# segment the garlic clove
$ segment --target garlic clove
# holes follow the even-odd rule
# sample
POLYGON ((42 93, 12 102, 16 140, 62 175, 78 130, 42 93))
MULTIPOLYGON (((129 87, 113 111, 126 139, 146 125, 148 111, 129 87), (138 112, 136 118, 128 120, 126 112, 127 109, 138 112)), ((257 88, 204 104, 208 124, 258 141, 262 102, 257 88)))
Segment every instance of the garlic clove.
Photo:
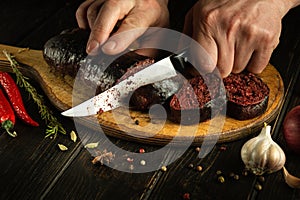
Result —
POLYGON ((283 167, 283 172, 286 183, 292 188, 294 188, 299 189, 300 187, 300 178, 296 177, 292 175, 287 171, 285 167, 283 167))

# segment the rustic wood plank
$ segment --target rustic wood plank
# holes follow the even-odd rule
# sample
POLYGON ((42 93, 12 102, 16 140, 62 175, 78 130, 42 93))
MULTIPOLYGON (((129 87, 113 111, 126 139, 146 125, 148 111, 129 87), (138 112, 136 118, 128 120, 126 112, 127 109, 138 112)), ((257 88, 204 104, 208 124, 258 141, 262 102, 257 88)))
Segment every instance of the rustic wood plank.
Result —
MULTIPOLYGON (((58 197, 64 199, 139 199, 139 197, 143 195, 144 191, 149 185, 154 177, 156 177, 158 172, 154 171, 146 173, 130 173, 130 168, 131 164, 134 168, 134 172, 138 168, 143 166, 139 163, 140 161, 121 152, 123 151, 112 151, 115 155, 116 165, 123 167, 129 171, 129 172, 125 172, 113 169, 105 165, 91 163, 94 156, 95 149, 88 151, 87 149, 83 148, 81 152, 56 182, 53 182, 47 191, 42 195, 47 199, 54 199, 58 197), (67 191, 60 189, 62 188, 67 188, 67 191), (133 159, 132 161, 127 160, 128 158, 133 159)), ((134 143, 113 139, 115 138, 108 138, 117 146, 132 152, 138 152, 141 147, 148 151, 155 150, 155 147, 149 146, 144 146, 138 143, 134 143)), ((86 133, 86 137, 82 140, 83 144, 99 141, 99 151, 102 151, 108 145, 107 149, 109 149, 109 143, 105 138, 100 138, 97 132, 91 130, 86 133)), ((146 166, 150 161, 146 160, 146 166)))
MULTIPOLYGON (((74 152, 71 151, 67 152, 61 152, 57 147, 57 143, 62 143, 72 147, 79 145, 71 143, 69 137, 61 137, 57 140, 45 139, 45 127, 44 123, 39 116, 36 106, 30 99, 24 99, 26 107, 29 113, 35 119, 40 123, 40 127, 33 128, 22 123, 21 121, 17 120, 17 124, 15 130, 19 135, 15 138, 11 138, 1 130, 2 133, 0 137, 0 162, 1 180, 5 180, 2 184, 0 198, 3 199, 15 198, 22 199, 26 198, 31 199, 39 197, 50 181, 55 178, 58 172, 62 169, 69 158, 74 152)), ((66 127, 72 127, 73 123, 74 122, 65 120, 64 125, 66 127)), ((23 97, 29 96, 23 92, 23 93, 23 97)), ((46 102, 46 105, 51 106, 49 102, 46 102)))
POLYGON ((155 199, 159 198, 164 199, 183 199, 184 193, 189 193, 192 199, 246 199, 251 191, 254 178, 253 176, 242 176, 241 174, 244 168, 241 162, 239 151, 241 146, 245 141, 245 139, 233 144, 228 143, 226 146, 226 150, 222 150, 225 146, 221 145, 217 145, 209 155, 201 159, 197 157, 197 153, 194 148, 189 150, 189 153, 185 155, 175 163, 170 166, 168 172, 159 181, 151 193, 150 199, 155 199), (221 171, 222 175, 225 179, 225 183, 220 183, 218 180, 218 176, 217 171, 221 171), (235 180, 228 175, 232 172, 239 175, 240 179, 239 180, 235 180), (196 168, 199 164, 203 169, 201 172, 197 171, 196 168), (190 164, 193 164, 193 168, 190 168, 190 164))
MULTIPOLYGON (((293 73, 288 89, 289 89, 288 94, 289 94, 286 100, 279 117, 278 117, 276 129, 273 137, 283 149, 286 154, 287 159, 285 166, 289 171, 292 174, 300 178, 300 173, 299 169, 300 163, 299 155, 292 152, 287 148, 283 134, 282 125, 286 115, 294 106, 300 105, 300 91, 298 86, 300 85, 300 58, 299 54, 300 50, 300 37, 295 38, 294 46, 294 50, 292 58, 288 68, 291 68, 292 71, 297 70, 293 73)), ((257 195, 259 199, 268 199, 272 198, 281 199, 298 199, 300 196, 300 190, 290 188, 285 182, 282 171, 276 176, 269 175, 265 183, 262 184, 264 189, 257 195), (272 193, 268 192, 272 190, 272 193)), ((300 31, 298 28, 298 34, 294 35, 300 35, 300 31)))
MULTIPOLYGON (((299 190, 292 190, 281 184, 281 173, 268 176, 263 186, 263 190, 257 193, 253 189, 256 179, 252 176, 242 177, 238 182, 232 181, 226 181, 223 185, 216 182, 216 170, 220 169, 226 174, 231 171, 240 171, 242 167, 238 152, 245 139, 232 143, 227 143, 227 151, 219 151, 218 147, 208 156, 203 159, 197 158, 197 154, 192 147, 178 160, 168 167, 168 171, 164 173, 159 171, 143 174, 132 174, 119 172, 104 166, 96 166, 91 164, 91 155, 83 147, 81 142, 88 140, 91 136, 87 135, 75 144, 65 137, 50 141, 43 138, 44 127, 33 129, 19 123, 16 129, 19 133, 19 138, 13 139, 4 134, 0 135, 0 172, 1 178, 0 199, 38 199, 42 197, 49 199, 123 199, 171 199, 181 199, 184 193, 189 192, 192 198, 203 197, 202 199, 234 197, 231 199, 277 199, 280 192, 285 193, 292 199, 300 199, 299 190), (203 165, 203 175, 187 167, 190 163, 203 165), (60 152, 57 148, 57 143, 64 143, 70 147, 70 151, 60 152), (274 191, 273 183, 280 183, 279 187, 274 191)), ((286 66, 287 61, 295 59, 291 57, 294 43, 287 47, 280 45, 279 53, 274 56, 274 65, 279 62, 283 65, 278 65, 288 85, 290 76, 294 70, 291 65, 286 66)), ((289 154, 287 166, 292 173, 298 176, 299 157, 289 154)), ((120 147, 134 151, 141 145, 111 138, 120 147)), ((26 106, 35 119, 38 115, 35 106, 30 100, 26 100, 26 106)), ((37 38, 26 38, 16 35, 17 41, 11 40, 11 44, 24 41, 25 46, 37 38)), ((289 42, 288 37, 292 35, 294 31, 288 30, 282 41, 289 42)), ((65 125, 69 128, 73 128, 72 120, 67 120, 65 125)), ((142 146, 149 150, 155 150, 156 146, 142 146)), ((291 101, 291 106, 300 102, 296 99, 291 101)), ((6 5, 8 1, 1 1, 0 5, 6 5)), ((168 158, 172 157, 173 152, 169 152, 168 158)), ((278 137, 279 142, 283 140, 278 137)), ((33 35, 38 36, 35 32, 33 35)))
MULTIPOLYGON (((69 136, 61 137, 56 140, 45 139, 45 124, 41 119, 36 106, 33 101, 27 98, 28 94, 22 89, 21 90, 25 105, 29 114, 40 123, 40 127, 33 128, 23 124, 18 119, 15 129, 18 133, 18 138, 11 138, 1 130, 0 143, 1 144, 0 151, 0 174, 2 182, 0 199, 38 199, 43 193, 51 182, 65 167, 69 159, 78 154, 76 151, 77 147, 80 143, 75 144, 69 140, 69 136), (61 152, 56 145, 62 143, 73 148, 73 151, 61 152)), ((50 1, 42 3, 39 1, 1 1, 0 4, 2 8, 0 12, 1 20, 0 28, 1 27, 0 39, 3 43, 21 45, 22 40, 42 24, 47 23, 50 17, 54 15, 58 11, 64 7, 65 1, 50 1)), ((73 129, 73 121, 65 119, 64 124, 68 132, 73 129)), ((41 37, 37 34, 30 38, 28 37, 23 41, 31 41, 33 45, 41 37)), ((45 98, 46 103, 54 113, 61 120, 59 114, 53 105, 45 98)), ((36 82, 30 80, 41 94, 45 95, 36 82)))

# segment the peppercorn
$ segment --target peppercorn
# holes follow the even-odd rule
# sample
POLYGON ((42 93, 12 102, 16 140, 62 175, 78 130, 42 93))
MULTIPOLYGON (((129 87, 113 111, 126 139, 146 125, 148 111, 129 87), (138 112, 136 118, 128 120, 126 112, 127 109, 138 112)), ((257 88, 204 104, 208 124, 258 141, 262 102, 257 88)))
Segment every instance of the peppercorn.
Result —
POLYGON ((139 120, 135 120, 135 124, 138 125, 139 125, 139 120))
POLYGON ((242 175, 244 176, 248 176, 248 170, 243 170, 242 175))
POLYGON ((196 147, 195 150, 196 152, 200 152, 201 148, 200 147, 196 147))
POLYGON ((225 182, 225 178, 222 176, 220 176, 219 175, 218 180, 220 183, 224 183, 225 182))
POLYGON ((166 166, 162 166, 161 169, 162 171, 166 172, 167 171, 167 167, 166 166))
POLYGON ((228 148, 224 145, 223 145, 219 148, 220 151, 224 151, 228 148))
POLYGON ((229 177, 234 178, 235 175, 232 171, 229 175, 229 177))
POLYGON ((203 170, 202 166, 198 165, 196 168, 197 171, 202 171, 203 170))
POLYGON ((191 162, 188 166, 189 168, 193 168, 194 166, 191 162))
POLYGON ((141 148, 139 149, 139 153, 145 153, 145 149, 141 148))
POLYGON ((232 177, 236 180, 239 180, 239 175, 236 174, 232 177))
POLYGON ((183 196, 183 199, 185 200, 189 200, 190 198, 190 194, 189 193, 185 193, 183 196))
POLYGON ((141 159, 140 164, 144 166, 145 164, 146 166, 146 161, 144 160, 142 160, 141 159))
POLYGON ((259 176, 258 179, 258 181, 262 183, 265 182, 265 178, 263 176, 259 176))
POLYGON ((262 190, 262 185, 257 183, 255 186, 255 189, 259 191, 262 190))

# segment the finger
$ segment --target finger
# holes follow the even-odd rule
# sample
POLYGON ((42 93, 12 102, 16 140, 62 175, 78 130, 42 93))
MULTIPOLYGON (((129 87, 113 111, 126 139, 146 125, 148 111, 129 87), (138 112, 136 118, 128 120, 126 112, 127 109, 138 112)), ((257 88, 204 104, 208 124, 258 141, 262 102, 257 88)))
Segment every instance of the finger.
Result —
POLYGON ((182 32, 187 35, 191 37, 192 37, 193 29, 193 24, 192 11, 189 11, 185 17, 185 20, 183 30, 182 32))
POLYGON ((253 53, 254 52, 250 50, 250 51, 244 48, 238 48, 235 50, 234 61, 233 67, 232 69, 232 73, 241 73, 247 67, 248 63, 250 60, 253 53))
POLYGON ((191 39, 189 38, 193 37, 193 21, 192 12, 191 10, 186 14, 185 19, 183 30, 182 33, 185 35, 181 35, 181 36, 178 43, 177 48, 178 49, 180 50, 185 48, 190 45, 191 39))
POLYGON ((233 67, 234 59, 234 44, 232 41, 222 40, 224 39, 219 39, 218 47, 218 55, 217 68, 219 69, 219 73, 220 73, 222 77, 227 77, 231 72, 233 67))
MULTIPOLYGON (((202 73, 209 73, 213 71, 216 67, 216 65, 218 57, 218 52, 217 45, 215 41, 212 37, 199 33, 201 34, 196 37, 194 37, 196 41, 198 41, 201 47, 199 48, 192 47, 193 51, 197 52, 195 58, 196 58, 196 62, 194 66, 195 67, 202 73)), ((196 45, 191 45, 194 46, 196 45)))
MULTIPOLYGON (((143 55, 150 57, 158 57, 161 55, 161 51, 157 50, 166 47, 167 47, 171 49, 176 49, 177 45, 173 42, 171 45, 167 37, 170 37, 169 32, 165 29, 156 28, 152 27, 153 28, 147 28, 147 30, 138 39, 133 42, 133 44, 138 43, 138 48, 136 51, 138 54, 143 55), (159 53, 160 55, 157 54, 159 53)), ((132 44, 128 47, 131 48, 132 44)))
POLYGON ((93 27, 95 22, 100 9, 102 5, 105 0, 98 0, 96 1, 95 1, 91 4, 90 5, 87 10, 87 18, 90 29, 91 28, 93 27))
POLYGON ((108 38, 118 21, 119 20, 123 18, 132 9, 134 5, 124 1, 119 1, 116 3, 113 1, 106 1, 102 6, 102 7, 98 13, 97 17, 94 22, 93 26, 92 26, 90 35, 87 46, 87 53, 93 55, 97 54, 99 50, 100 45, 102 45, 108 38))
POLYGON ((237 44, 235 48, 234 61, 232 72, 235 73, 239 73, 243 71, 246 67, 251 58, 253 51, 251 47, 249 47, 248 43, 242 38, 239 39, 243 41, 241 41, 237 44))
POLYGON ((76 11, 76 17, 77 23, 80 28, 87 29, 89 28, 89 25, 87 17, 87 11, 89 7, 94 1, 95 0, 87 0, 81 4, 76 11))
POLYGON ((268 64, 273 51, 273 49, 269 48, 271 49, 265 50, 267 49, 263 50, 262 49, 254 51, 250 60, 246 67, 248 71, 253 73, 258 74, 262 72, 268 64))
POLYGON ((119 28, 113 37, 109 38, 109 40, 103 45, 102 50, 104 53, 109 54, 115 54, 119 53, 123 51, 142 35, 144 34, 147 29, 147 27, 151 26, 152 22, 152 19, 144 17, 144 13, 138 12, 136 13, 130 13, 122 22, 119 28))

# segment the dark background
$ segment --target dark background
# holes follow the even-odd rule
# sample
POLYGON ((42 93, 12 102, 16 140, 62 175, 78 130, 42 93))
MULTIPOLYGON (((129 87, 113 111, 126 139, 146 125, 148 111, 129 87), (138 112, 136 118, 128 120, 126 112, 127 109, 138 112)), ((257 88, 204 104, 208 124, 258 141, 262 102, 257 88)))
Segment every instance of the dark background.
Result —
MULTIPOLYGON (((261 183, 258 177, 251 175, 241 176, 244 167, 240 158, 240 150, 242 146, 250 137, 229 143, 216 145, 210 154, 202 159, 198 158, 194 147, 190 147, 183 156, 170 165, 166 172, 157 171, 141 174, 120 172, 101 165, 95 165, 91 163, 92 157, 79 140, 76 144, 71 142, 69 138, 61 135, 55 139, 44 138, 45 125, 39 117, 36 105, 28 98, 25 91, 21 90, 26 108, 32 117, 42 125, 36 129, 17 122, 15 129, 18 133, 18 138, 11 138, 1 129, 0 142, 0 199, 174 199, 183 199, 184 194, 188 193, 191 199, 284 199, 300 199, 300 191, 288 187, 284 182, 281 171, 265 176, 265 182, 261 183), (220 169, 227 181, 223 184, 218 183, 216 173, 220 169), (66 144, 70 149, 66 152, 61 152, 57 147, 58 143, 66 144), (236 182, 227 176, 232 172, 239 174, 241 178, 236 182), (202 166, 204 171, 200 172, 190 168, 190 164, 202 166), (257 183, 262 184, 263 188, 260 192, 254 188, 257 183)), ((48 1, 29 0, 25 1, 15 0, 1 0, 0 5, 0 43, 10 45, 35 49, 42 49, 43 45, 50 37, 59 33, 64 29, 76 27, 75 12, 81 1, 52 0, 48 1)), ((279 45, 275 50, 270 61, 280 72, 285 84, 285 95, 282 110, 272 124, 275 130, 273 138, 285 150, 287 157, 286 167, 294 174, 300 177, 300 161, 299 156, 288 150, 282 135, 282 122, 287 112, 293 107, 300 104, 299 76, 300 66, 300 7, 289 12, 283 20, 283 27, 279 45)), ((189 1, 170 0, 171 18, 172 29, 181 30, 184 15, 193 2, 189 1)), ((136 152, 141 148, 151 151, 160 147, 110 138, 114 142, 120 147, 136 152)), ((75 129, 72 120, 60 117, 59 112, 45 99, 46 103, 69 131, 75 129)), ((94 136, 86 134, 81 140, 92 140, 94 136)), ((170 150, 165 159, 169 159, 177 152, 170 150)), ((41 94, 43 94, 37 83, 31 80, 41 94)), ((124 163, 128 164, 125 159, 124 163)))

